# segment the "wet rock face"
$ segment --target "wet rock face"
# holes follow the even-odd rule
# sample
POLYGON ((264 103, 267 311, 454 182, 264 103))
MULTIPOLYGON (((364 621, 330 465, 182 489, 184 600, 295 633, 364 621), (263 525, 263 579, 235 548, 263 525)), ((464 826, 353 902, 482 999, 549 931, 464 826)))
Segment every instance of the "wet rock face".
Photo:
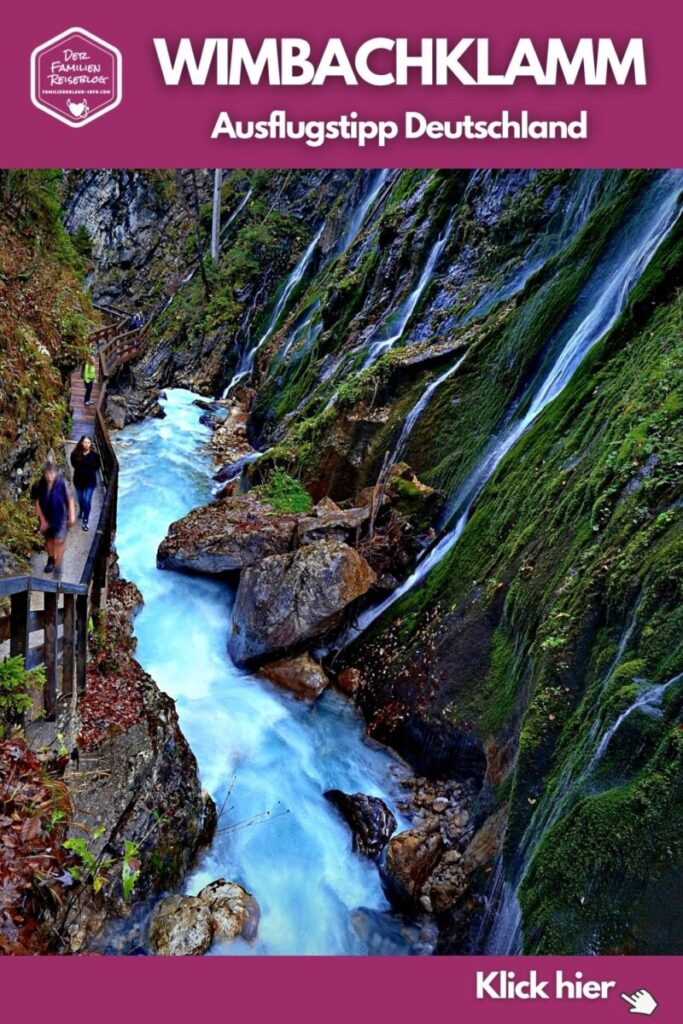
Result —
POLYGON ((375 574, 359 552, 343 543, 322 541, 301 548, 292 554, 271 556, 244 570, 241 576, 233 612, 232 632, 228 644, 229 653, 236 663, 242 664, 293 648, 311 638, 323 635, 338 624, 345 608, 368 591, 376 579, 375 574))
MULTIPOLYGON (((90 845, 93 856, 121 856, 125 839, 140 846, 140 875, 135 885, 134 900, 139 904, 179 885, 201 848, 210 842, 216 826, 216 809, 209 795, 201 790, 196 760, 180 729, 174 702, 156 686, 154 680, 135 662, 131 618, 142 605, 142 596, 135 586, 119 578, 110 583, 107 610, 107 632, 118 658, 113 682, 101 672, 96 657, 91 657, 88 686, 79 706, 81 731, 77 740, 81 763, 69 762, 63 779, 70 791, 77 836, 82 835, 82 828, 104 830, 90 845), (83 770, 88 772, 88 786, 83 785, 83 770), (126 680, 118 690, 115 682, 120 679, 126 680)), ((84 886, 78 900, 66 905, 57 920, 66 950, 75 953, 89 948, 108 919, 130 914, 130 903, 122 896, 120 863, 116 858, 100 893, 94 894, 91 886, 84 886)))
POLYGON ((373 859, 378 859, 397 826, 396 819, 382 799, 361 793, 347 794, 339 790, 329 790, 323 794, 338 810, 350 827, 353 837, 353 850, 373 859))
POLYGON ((283 659, 266 664, 259 669, 260 674, 275 684, 292 693, 300 699, 312 701, 319 697, 329 684, 329 679, 321 666, 306 653, 295 657, 283 659))
MULTIPOLYGON (((148 306, 150 293, 159 294, 159 285, 174 278, 177 273, 178 251, 192 224, 191 178, 187 172, 163 172, 88 170, 68 175, 67 228, 72 233, 80 226, 84 226, 90 237, 96 269, 92 283, 95 301, 121 306, 125 309, 139 303, 148 306)), ((210 197, 211 175, 200 171, 196 174, 202 201, 210 197)))
POLYGON ((273 555, 283 554, 291 549, 296 525, 296 516, 274 514, 271 508, 246 495, 226 498, 194 510, 182 519, 171 524, 166 538, 162 541, 157 554, 157 568, 212 574, 220 574, 245 568, 273 555))

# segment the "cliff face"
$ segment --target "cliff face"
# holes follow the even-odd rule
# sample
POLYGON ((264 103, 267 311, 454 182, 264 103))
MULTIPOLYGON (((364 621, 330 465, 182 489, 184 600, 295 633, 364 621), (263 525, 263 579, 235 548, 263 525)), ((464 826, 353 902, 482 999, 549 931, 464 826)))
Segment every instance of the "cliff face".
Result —
MULTIPOLYGON (((251 385, 248 436, 265 454, 246 468, 241 485, 266 484, 276 469, 299 479, 317 502, 326 496, 347 505, 378 479, 383 463, 403 460, 441 496, 416 518, 410 508, 419 486, 406 475, 391 497, 412 517, 425 551, 416 564, 392 567, 394 592, 373 592, 334 667, 360 669, 356 697, 375 736, 394 745, 424 773, 457 778, 486 762, 477 819, 482 828, 476 869, 441 916, 444 949, 462 948, 464 919, 489 887, 493 863, 511 934, 499 936, 486 920, 481 931, 493 952, 510 943, 531 952, 674 952, 682 928, 667 933, 656 906, 672 898, 683 858, 680 753, 682 630, 680 389, 682 248, 679 209, 680 177, 639 172, 406 172, 226 172, 221 260, 180 286, 155 324, 149 353, 119 383, 133 417, 145 388, 181 383, 219 394, 251 385)), ((183 278, 194 268, 189 257, 175 271, 183 278)))

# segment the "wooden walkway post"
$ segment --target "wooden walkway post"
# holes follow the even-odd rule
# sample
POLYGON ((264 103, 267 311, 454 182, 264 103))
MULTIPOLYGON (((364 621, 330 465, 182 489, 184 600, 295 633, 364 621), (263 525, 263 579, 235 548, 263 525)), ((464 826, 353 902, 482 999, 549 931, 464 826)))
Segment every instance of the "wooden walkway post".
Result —
POLYGON ((23 591, 11 595, 10 628, 10 657, 21 656, 26 660, 28 654, 30 641, 29 623, 30 603, 30 587, 23 591))
POLYGON ((75 599, 73 594, 64 594, 63 642, 62 647, 62 694, 65 699, 72 697, 74 686, 75 664, 75 630, 76 626, 75 617, 75 599))
POLYGON ((87 595, 77 595, 76 600, 76 659, 77 691, 79 696, 85 691, 87 674, 87 653, 88 631, 88 600, 87 595))
POLYGON ((44 598, 44 660, 46 672, 46 678, 44 692, 44 707, 47 720, 53 720, 55 716, 57 700, 58 648, 58 594, 45 591, 44 598))

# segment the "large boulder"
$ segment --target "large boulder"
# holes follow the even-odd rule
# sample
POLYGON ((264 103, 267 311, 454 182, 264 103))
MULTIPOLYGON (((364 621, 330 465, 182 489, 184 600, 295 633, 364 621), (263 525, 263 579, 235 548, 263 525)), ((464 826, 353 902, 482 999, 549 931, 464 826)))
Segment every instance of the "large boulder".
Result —
POLYGON ((314 637, 323 635, 338 624, 345 608, 369 590, 377 577, 361 554, 344 543, 332 541, 321 541, 303 547, 290 554, 267 557, 242 572, 233 611, 233 625, 228 647, 230 655, 236 663, 241 664, 291 649, 314 637))
POLYGON ((254 896, 238 884, 229 882, 222 878, 214 881, 202 889, 197 898, 208 908, 212 922, 214 939, 219 942, 231 941, 239 936, 248 942, 253 942, 257 935, 260 916, 260 909, 254 896))
POLYGON ((296 522, 296 516, 275 514, 272 507, 248 495, 226 498, 195 509, 186 516, 170 525, 166 538, 161 542, 157 554, 157 568, 212 574, 220 574, 237 570, 254 564, 269 556, 289 551, 293 544, 296 522))
POLYGON ((338 810, 350 827, 353 838, 353 850, 373 859, 378 859, 387 843, 395 831, 397 824, 395 817, 382 799, 361 793, 349 794, 335 789, 324 792, 324 795, 338 810))
POLYGON ((326 688, 329 684, 329 680, 321 665, 314 661, 308 653, 304 653, 295 657, 283 659, 268 663, 259 669, 259 673, 270 681, 292 693, 300 699, 315 700, 326 688))
POLYGON ((149 942, 153 953, 163 956, 195 956, 204 954, 211 944, 214 930, 211 913, 208 905, 198 897, 174 895, 163 900, 156 909, 150 923, 149 942))
POLYGON ((353 543, 359 537, 361 529, 369 518, 371 512, 369 507, 342 510, 329 499, 323 499, 312 511, 311 515, 300 517, 297 524, 297 540, 299 544, 315 543, 320 540, 334 540, 353 543))
POLYGON ((397 907, 407 910, 419 910, 423 886, 439 862, 444 852, 444 842, 438 826, 429 826, 398 833, 387 844, 385 860, 381 868, 381 879, 387 896, 397 907))

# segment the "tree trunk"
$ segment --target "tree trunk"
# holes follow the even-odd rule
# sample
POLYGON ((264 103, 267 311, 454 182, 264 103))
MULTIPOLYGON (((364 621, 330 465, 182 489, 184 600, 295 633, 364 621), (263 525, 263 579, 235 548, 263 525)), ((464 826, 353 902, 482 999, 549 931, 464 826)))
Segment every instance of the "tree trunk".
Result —
POLYGON ((211 257, 213 262, 218 261, 220 246, 221 195, 221 189, 223 172, 222 169, 215 169, 214 176, 213 202, 212 219, 211 244, 211 257))
POLYGON ((204 250, 202 242, 201 219, 199 194, 196 177, 196 172, 193 168, 191 171, 191 178, 193 190, 193 201, 196 225, 195 226, 196 242, 199 266, 206 297, 209 300, 211 292, 204 264, 204 250))

